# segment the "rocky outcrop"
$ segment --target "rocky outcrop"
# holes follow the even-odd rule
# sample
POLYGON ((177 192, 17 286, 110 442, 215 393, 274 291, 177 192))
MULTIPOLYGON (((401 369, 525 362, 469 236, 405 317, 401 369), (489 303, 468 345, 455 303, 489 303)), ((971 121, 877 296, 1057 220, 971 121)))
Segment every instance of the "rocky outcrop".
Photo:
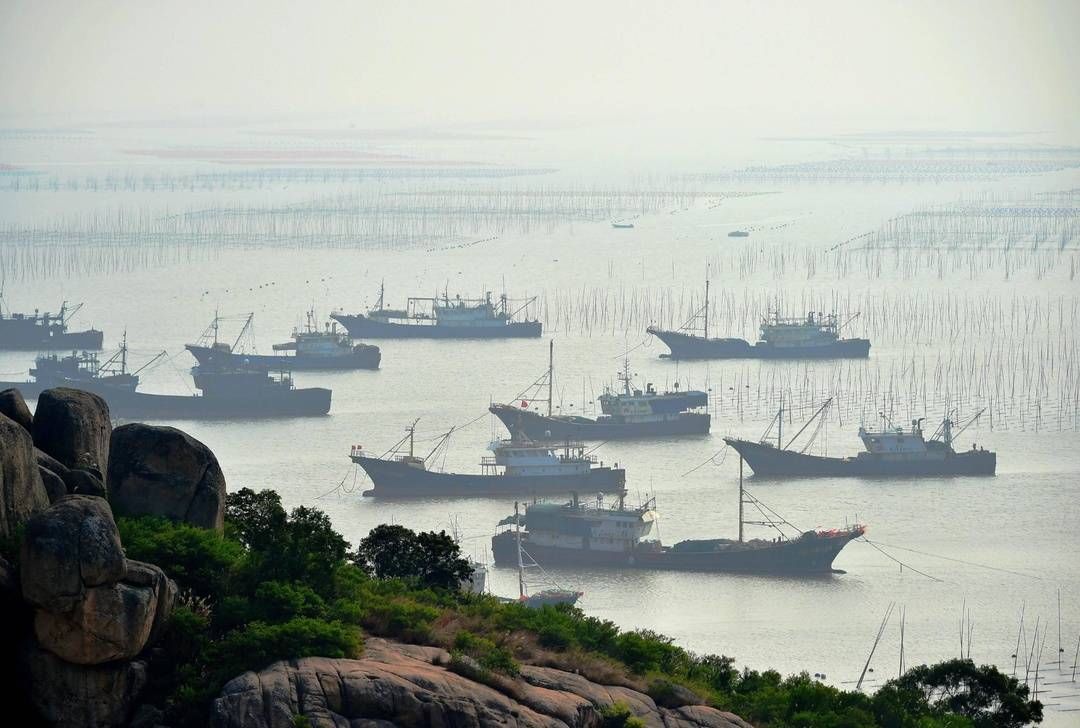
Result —
POLYGON ((21 579, 24 598, 33 605, 57 613, 70 612, 81 602, 88 588, 115 583, 123 577, 127 567, 117 528, 108 504, 102 499, 89 496, 67 495, 27 522, 21 549, 21 579))
POLYGON ((371 638, 362 657, 357 660, 314 658, 277 662, 259 673, 247 672, 228 683, 213 706, 212 725, 216 728, 267 728, 293 725, 294 715, 305 715, 313 726, 370 726, 391 725, 405 728, 454 725, 463 728, 486 726, 589 728, 600 725, 602 708, 622 702, 650 728, 750 728, 735 715, 699 705, 671 709, 657 706, 647 695, 625 687, 599 685, 575 674, 549 668, 522 667, 521 679, 499 690, 466 678, 443 667, 450 657, 441 649, 402 645, 371 638))
POLYGON ((47 389, 40 395, 33 421, 33 439, 36 446, 69 468, 95 469, 102 474, 106 468, 112 428, 107 404, 101 397, 85 391, 67 388, 47 389))
POLYGON ((118 662, 88 667, 69 663, 28 641, 24 649, 22 662, 26 667, 31 688, 30 693, 31 702, 44 719, 58 728, 71 728, 125 725, 135 702, 147 681, 147 665, 143 661, 118 662))
POLYGON ((4 415, 24 428, 28 433, 32 431, 32 415, 19 389, 5 389, 0 392, 0 415, 4 415))
POLYGON ((30 435, 22 426, 6 416, 0 414, 0 538, 7 539, 14 537, 20 527, 34 514, 44 510, 48 507, 49 497, 37 467, 30 435))
POLYGON ((34 633, 40 646, 71 664, 92 665, 135 658, 147 644, 156 625, 163 624, 171 612, 177 589, 158 567, 140 562, 130 562, 124 557, 117 528, 107 503, 100 497, 69 495, 28 521, 21 552, 22 593, 25 600, 38 608, 34 615, 34 633))
POLYGON ((214 454, 202 443, 178 429, 140 424, 129 424, 116 428, 112 437, 107 480, 110 501, 118 516, 159 516, 218 531, 223 530, 226 486, 224 477, 214 454))

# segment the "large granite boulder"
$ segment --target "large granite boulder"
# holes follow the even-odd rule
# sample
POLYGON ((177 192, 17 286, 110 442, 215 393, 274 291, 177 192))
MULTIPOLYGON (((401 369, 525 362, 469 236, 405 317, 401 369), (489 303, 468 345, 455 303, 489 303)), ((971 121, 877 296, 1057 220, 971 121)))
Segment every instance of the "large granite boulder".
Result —
POLYGON ((107 502, 97 496, 67 495, 27 521, 21 548, 21 579, 23 595, 28 602, 52 612, 68 612, 77 607, 88 588, 115 583, 123 577, 127 568, 116 524, 107 502))
POLYGON ((102 398, 89 392, 68 388, 55 388, 46 390, 40 395, 33 421, 33 439, 36 446, 69 468, 95 469, 102 473, 106 470, 112 428, 108 406, 102 398))
POLYGON ((37 467, 32 441, 28 432, 20 425, 6 416, 0 414, 0 538, 7 539, 13 537, 21 526, 34 514, 45 510, 49 504, 49 496, 37 467))
POLYGON ((29 641, 23 652, 22 662, 26 668, 31 701, 44 719, 58 728, 78 728, 126 725, 138 698, 147 681, 147 665, 141 661, 111 663, 93 666, 72 665, 29 641))
POLYGON ((595 684, 579 675, 549 668, 523 667, 521 680, 508 681, 504 690, 474 681, 440 666, 447 663, 450 656, 438 648, 407 646, 371 638, 360 660, 312 658, 278 662, 257 673, 249 671, 229 682, 213 705, 210 724, 216 728, 271 728, 294 725, 294 716, 304 715, 313 726, 398 726, 402 728, 441 726, 476 728, 483 726, 586 728, 601 724, 600 710, 617 702, 625 705, 650 728, 750 728, 749 724, 732 714, 697 704, 673 709, 657 706, 649 696, 626 687, 595 684))
POLYGON ((0 391, 0 415, 4 415, 24 428, 28 433, 32 431, 32 415, 20 391, 11 388, 0 391))
POLYGON ((116 428, 112 435, 107 481, 110 502, 118 516, 159 516, 218 531, 223 529, 226 487, 224 477, 214 454, 207 446, 178 429, 134 423, 116 428))
POLYGON ((118 582, 111 584, 88 588, 75 608, 67 612, 56 612, 40 609, 35 612, 34 631, 39 644, 67 662, 82 665, 95 665, 117 660, 128 660, 138 655, 147 643, 155 620, 158 597, 153 587, 144 587, 118 582))

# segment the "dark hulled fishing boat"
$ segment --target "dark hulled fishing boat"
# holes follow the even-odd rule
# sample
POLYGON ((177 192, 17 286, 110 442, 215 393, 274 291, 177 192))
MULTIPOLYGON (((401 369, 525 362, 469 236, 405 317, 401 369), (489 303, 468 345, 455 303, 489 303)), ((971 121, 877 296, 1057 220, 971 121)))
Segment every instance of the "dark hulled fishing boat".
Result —
POLYGON ((482 458, 480 474, 447 473, 429 470, 426 465, 446 442, 451 433, 444 435, 426 457, 416 456, 414 449, 415 421, 403 439, 382 456, 369 455, 361 446, 354 446, 349 458, 364 470, 375 486, 363 495, 400 497, 421 496, 471 496, 565 494, 575 491, 590 492, 623 492, 625 488, 625 471, 617 466, 606 467, 584 451, 583 445, 568 442, 562 446, 541 445, 521 439, 497 441, 490 446, 494 455, 482 458), (408 454, 399 454, 399 449, 408 441, 408 454))
POLYGON ((75 332, 68 330, 69 321, 78 311, 83 304, 78 305, 69 311, 65 301, 56 315, 36 311, 32 314, 12 313, 5 314, 0 308, 0 350, 29 350, 34 351, 57 350, 101 350, 103 343, 103 332, 93 329, 75 332))
POLYGON ((84 352, 61 358, 47 356, 39 357, 31 372, 33 382, 0 382, 0 389, 16 388, 28 399, 36 399, 46 388, 69 387, 91 392, 105 399, 113 416, 122 418, 189 419, 247 419, 273 417, 326 415, 330 408, 331 390, 323 388, 296 389, 287 371, 274 375, 264 369, 211 367, 203 366, 192 368, 194 383, 200 394, 180 395, 146 393, 137 391, 139 380, 138 373, 163 356, 164 352, 133 373, 126 372, 126 343, 121 349, 123 355, 118 369, 113 369, 116 357, 99 365, 96 356, 84 352))
POLYGON ((348 334, 338 331, 336 323, 326 324, 323 330, 319 329, 314 313, 309 311, 305 328, 294 330, 291 342, 273 345, 273 351, 295 352, 291 354, 259 355, 238 350, 245 336, 250 334, 254 314, 246 314, 240 333, 232 345, 218 339, 221 318, 217 315, 196 344, 189 344, 185 347, 200 364, 227 367, 253 366, 274 370, 283 369, 292 371, 378 369, 382 354, 377 346, 354 343, 348 334))
POLYGON ((977 414, 956 430, 952 421, 947 417, 929 439, 925 438, 921 427, 922 419, 913 420, 909 432, 886 422, 881 430, 871 431, 860 426, 858 434, 865 448, 855 456, 833 457, 806 453, 809 443, 800 450, 793 449, 792 444, 815 418, 821 417, 832 400, 828 400, 790 441, 784 445, 782 433, 783 408, 772 421, 780 425, 775 443, 769 440, 770 427, 759 441, 725 437, 725 442, 738 452, 758 477, 918 477, 978 475, 994 475, 996 468, 996 453, 973 446, 970 451, 955 451, 951 443, 982 413, 977 414))
POLYGON ((504 295, 494 302, 489 292, 480 299, 450 298, 448 294, 435 298, 415 297, 409 298, 405 310, 384 307, 384 292, 381 287, 377 306, 365 314, 332 313, 331 317, 343 325, 354 338, 425 338, 458 339, 533 338, 541 336, 542 324, 535 320, 513 320, 516 316, 536 299, 529 299, 511 311, 511 301, 504 295))
POLYGON ((705 304, 700 314, 695 314, 683 329, 671 331, 649 326, 646 331, 658 338, 670 348, 670 354, 661 357, 675 359, 713 359, 736 358, 779 359, 812 359, 865 358, 869 356, 870 342, 866 339, 841 339, 839 333, 853 318, 840 325, 835 314, 808 313, 806 317, 785 318, 776 313, 764 320, 760 327, 760 340, 753 344, 742 338, 710 338, 708 330, 708 286, 707 282, 705 304), (704 318, 703 337, 685 330, 700 317, 704 318))
POLYGON ((522 398, 520 407, 513 404, 492 404, 488 410, 502 421, 512 436, 520 434, 537 441, 598 440, 703 434, 709 432, 710 414, 699 410, 707 406, 708 398, 705 392, 693 390, 679 391, 678 386, 672 391, 660 393, 649 382, 644 390, 632 389, 628 360, 618 378, 622 385, 622 391, 608 389, 598 399, 603 414, 597 418, 569 415, 553 415, 552 410, 553 374, 553 342, 549 350, 549 369, 530 389, 541 393, 546 392, 547 415, 528 407, 544 400, 522 398))
POLYGON ((656 540, 647 540, 657 519, 654 499, 636 508, 625 507, 622 497, 608 506, 601 497, 593 504, 582 504, 576 497, 567 504, 534 503, 528 506, 522 521, 518 513, 499 522, 499 526, 515 524, 515 529, 498 532, 492 539, 492 549, 496 565, 512 565, 518 550, 517 542, 540 565, 582 565, 694 571, 781 574, 818 574, 831 572, 834 559, 847 544, 865 533, 865 526, 858 525, 849 528, 806 531, 790 538, 780 527, 783 523, 771 519, 749 522, 743 519, 743 505, 760 503, 743 490, 740 462, 739 499, 739 538, 686 540, 669 547, 656 540), (775 527, 780 535, 771 539, 745 539, 743 529, 746 522, 775 527), (519 519, 527 529, 524 533, 517 532, 519 519))

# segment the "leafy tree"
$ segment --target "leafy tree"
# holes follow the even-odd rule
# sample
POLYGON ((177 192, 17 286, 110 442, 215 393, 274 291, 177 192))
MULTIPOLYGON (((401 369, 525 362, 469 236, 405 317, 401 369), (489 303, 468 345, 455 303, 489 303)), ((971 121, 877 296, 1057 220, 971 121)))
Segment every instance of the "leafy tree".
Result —
POLYGON ((360 543, 354 558, 355 562, 368 573, 379 579, 401 579, 415 582, 424 587, 454 590, 472 575, 472 569, 467 560, 461 557, 459 547, 445 531, 416 533, 404 526, 383 524, 373 529, 360 543))
POLYGON ((953 714, 968 718, 976 728, 1015 728, 1042 721, 1042 704, 1036 700, 1029 700, 1029 688, 990 665, 977 666, 969 659, 953 659, 930 666, 924 665, 913 668, 899 678, 887 682, 875 697, 874 703, 879 722, 886 726, 905 726, 904 717, 914 715, 942 715, 953 714))
POLYGON ((248 487, 226 495, 226 523, 237 539, 249 549, 256 552, 268 550, 284 529, 287 521, 286 511, 281 504, 281 498, 275 491, 264 490, 257 493, 248 487))

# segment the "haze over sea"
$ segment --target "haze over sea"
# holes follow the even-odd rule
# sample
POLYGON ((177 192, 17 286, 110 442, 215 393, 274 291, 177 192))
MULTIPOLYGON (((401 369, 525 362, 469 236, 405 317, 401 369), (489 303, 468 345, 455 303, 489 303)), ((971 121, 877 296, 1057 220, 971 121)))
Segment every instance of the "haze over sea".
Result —
MULTIPOLYGON (((906 666, 965 654, 1023 677, 1038 668, 1047 726, 1078 724, 1080 684, 1072 680, 1080 637, 1080 142, 1076 3, 1040 3, 864 4, 581 4, 525 11, 468 3, 445 10, 324 3, 318 12, 286 3, 173 6, 9 3, 0 18, 0 274, 4 311, 26 312, 83 303, 71 327, 104 329, 109 352, 127 335, 132 369, 166 349, 170 357, 140 373, 144 392, 189 393, 193 361, 185 351, 218 313, 229 317, 222 338, 239 335, 241 314, 255 313, 249 344, 266 354, 302 323, 307 310, 365 312, 385 285, 387 306, 404 307, 408 296, 507 294, 546 325, 543 339, 508 341, 371 341, 383 350, 380 371, 295 373, 296 384, 334 390, 328 418, 174 423, 214 449, 231 488, 275 489, 288 506, 318 506, 354 545, 380 522, 420 529, 459 529, 463 550, 489 564, 490 536, 515 504, 509 499, 386 500, 362 497, 371 482, 348 461, 352 445, 382 454, 416 421, 421 454, 456 427, 428 467, 473 472, 503 427, 486 412, 491 401, 515 402, 547 369, 548 341, 554 341, 556 410, 589 415, 628 357, 635 385, 708 389, 713 430, 707 437, 602 443, 594 455, 626 469, 630 504, 655 496, 662 541, 736 536, 739 460, 722 444, 725 434, 758 439, 784 402, 784 432, 793 435, 828 397, 835 401, 809 452, 857 453, 859 426, 974 419, 956 445, 997 451, 996 477, 745 481, 750 492, 802 530, 866 523, 869 538, 844 548, 828 578, 790 578, 621 570, 551 569, 552 580, 585 593, 579 605, 587 614, 662 633, 693 651, 732 655, 740 665, 822 675, 831 684, 854 688, 889 605, 904 609, 906 666), (755 340, 762 315, 837 312, 847 334, 872 340, 868 361, 669 361, 646 326, 680 327, 700 311, 706 279, 711 282, 709 334, 755 340)), ((900 669, 900 617, 894 613, 875 652, 862 689, 873 690, 900 669)), ((0 352, 0 381, 25 379, 35 353, 0 352)), ((516 571, 492 568, 491 592, 515 595, 516 571)))
MULTIPOLYGON (((859 424, 879 425, 882 408, 898 425, 923 416, 932 430, 950 407, 961 420, 988 408, 960 438, 999 452, 997 477, 908 480, 819 479, 746 483, 751 492, 803 530, 863 521, 881 550, 857 541, 834 564, 847 573, 812 579, 585 569, 551 570, 555 582, 586 592, 580 604, 588 614, 663 633, 695 651, 731 654, 742 664, 825 674, 829 683, 853 686, 889 604, 905 607, 907 664, 955 656, 970 624, 970 655, 1012 671, 1021 609, 1029 644, 1039 618, 1049 704, 1077 707, 1068 678, 1080 621, 1075 502, 1080 467, 1077 348, 1080 149, 1052 147, 1040 139, 938 134, 819 140, 759 140, 710 149, 711 161, 633 176, 574 163, 567 149, 617 156, 595 129, 539 130, 518 128, 453 135, 426 130, 405 141, 358 133, 304 132, 297 137, 246 125, 234 128, 7 132, 0 143, 10 169, 0 177, 6 307, 17 311, 82 301, 75 323, 105 329, 109 349, 127 332, 134 367, 164 347, 172 358, 143 374, 142 391, 184 393, 191 386, 183 343, 194 341, 213 316, 254 312, 254 343, 264 352, 287 337, 307 309, 361 311, 372 305, 384 281, 388 305, 402 305, 410 295, 503 293, 536 300, 527 311, 547 322, 544 339, 498 342, 383 341, 380 372, 296 373, 297 385, 333 388, 329 418, 222 422, 171 422, 206 442, 218 455, 231 487, 276 488, 288 504, 321 507, 354 543, 380 522, 424 529, 459 528, 465 550, 485 562, 495 523, 514 508, 510 499, 377 500, 360 495, 371 484, 346 458, 354 443, 382 453, 418 418, 418 448, 426 454, 440 433, 461 424, 429 466, 474 472, 489 440, 504 434, 485 407, 515 397, 546 370, 548 338, 555 341, 557 409, 595 412, 595 398, 629 356, 636 383, 709 389, 714 428, 708 437, 605 443, 594 454, 627 469, 631 503, 655 495, 663 540, 733 536, 737 528, 737 458, 723 449, 722 435, 760 436, 785 396, 785 427, 792 435, 827 396, 839 397, 813 451, 853 454, 859 424), (711 333, 752 338, 766 309, 835 311, 874 345, 868 362, 670 362, 644 330, 650 321, 677 327, 700 306, 705 278, 712 280, 711 333), (394 221, 375 232, 342 222, 367 216, 394 221), (896 221, 935 218, 906 239, 896 221), (1056 663, 1059 590, 1063 667, 1056 663), (611 219, 633 220, 634 229, 612 229, 611 219), (373 163, 340 159, 401 154, 373 163), (746 170, 750 158, 770 160, 769 167, 746 170), (805 164, 798 178, 782 164, 805 164)), ((870 688, 896 673, 900 632, 894 619, 875 652, 870 688)), ((0 358, 4 380, 24 376, 33 355, 5 352, 0 358)), ((491 591, 512 595, 517 574, 502 568, 491 571, 491 591)), ((1050 724, 1074 714, 1049 707, 1050 724)))

